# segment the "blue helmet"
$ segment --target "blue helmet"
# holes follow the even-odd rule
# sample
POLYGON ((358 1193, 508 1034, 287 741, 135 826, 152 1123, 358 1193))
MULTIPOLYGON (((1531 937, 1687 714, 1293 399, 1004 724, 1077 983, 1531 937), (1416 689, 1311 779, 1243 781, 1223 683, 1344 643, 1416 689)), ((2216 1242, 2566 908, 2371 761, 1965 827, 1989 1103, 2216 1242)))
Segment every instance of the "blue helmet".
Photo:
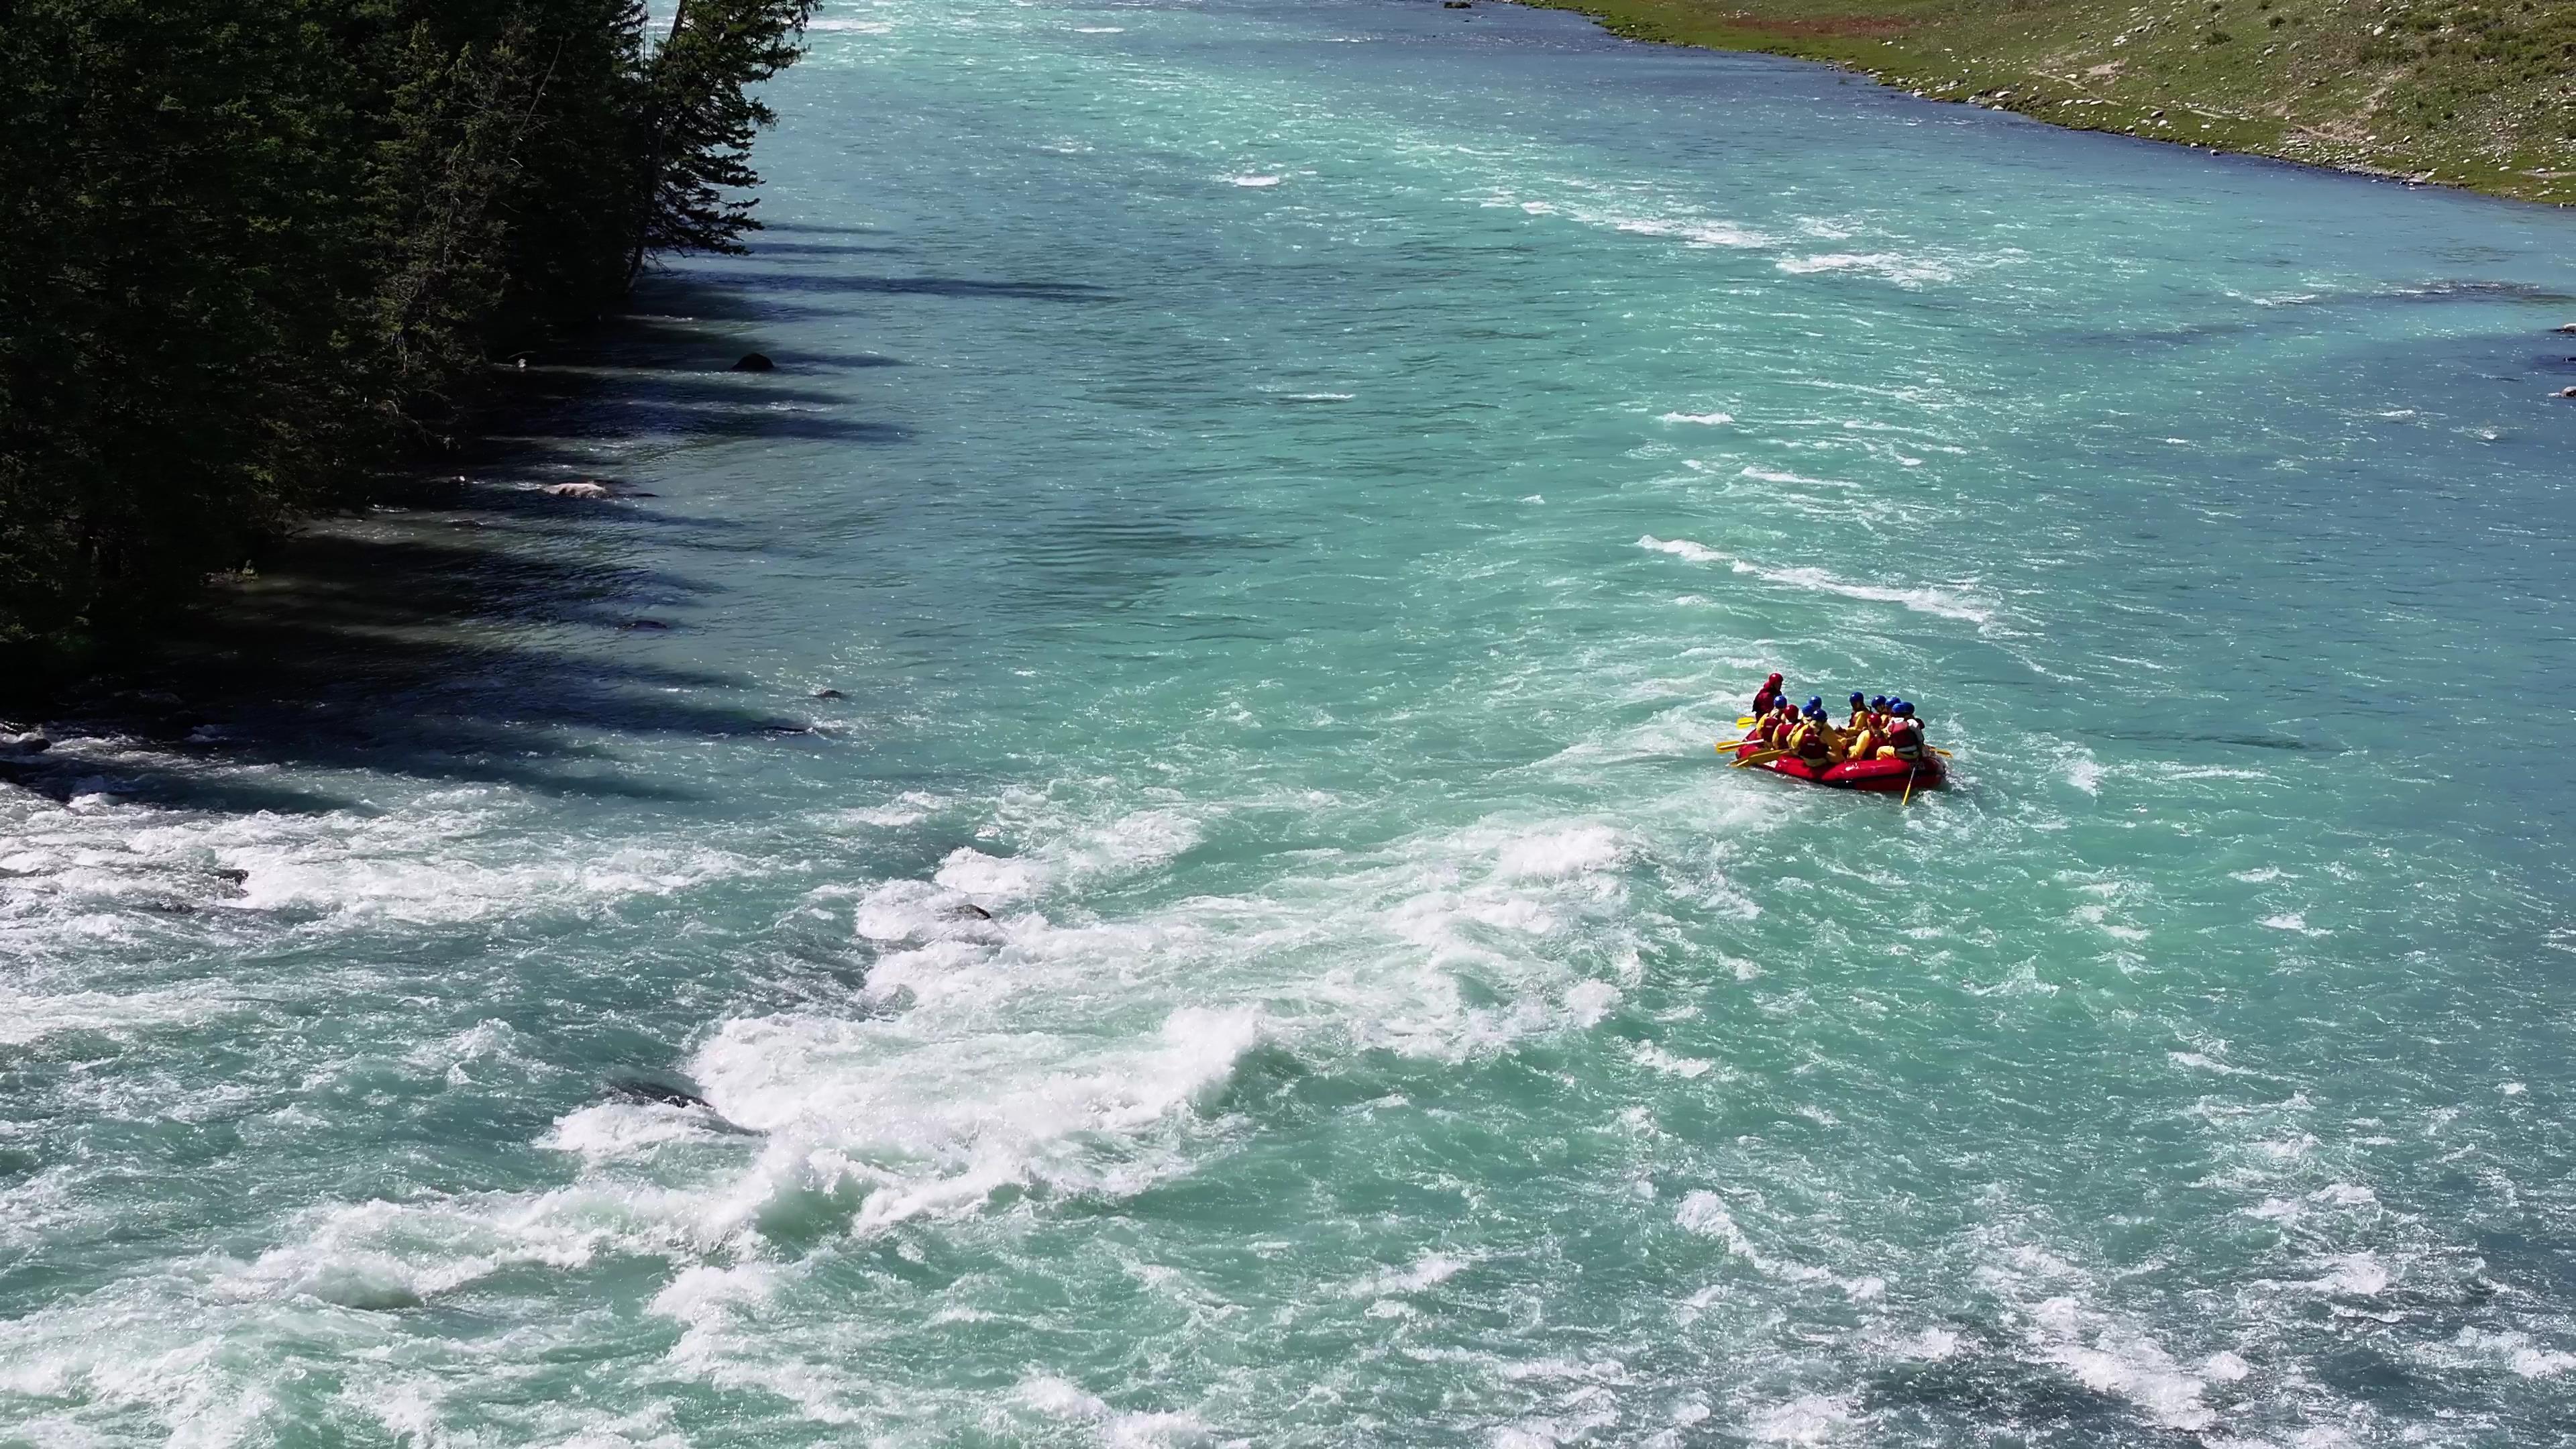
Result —
POLYGON ((1810 711, 1817 711, 1822 709, 1823 703, 1821 696, 1813 696, 1807 702, 1805 708, 1810 711))
POLYGON ((1909 718, 1914 714, 1914 708, 1910 703, 1899 701, 1891 706, 1892 711, 1896 716, 1909 718))
POLYGON ((1872 696, 1868 702, 1873 709, 1884 709, 1888 707, 1889 703, 1888 697, 1883 695, 1872 696))

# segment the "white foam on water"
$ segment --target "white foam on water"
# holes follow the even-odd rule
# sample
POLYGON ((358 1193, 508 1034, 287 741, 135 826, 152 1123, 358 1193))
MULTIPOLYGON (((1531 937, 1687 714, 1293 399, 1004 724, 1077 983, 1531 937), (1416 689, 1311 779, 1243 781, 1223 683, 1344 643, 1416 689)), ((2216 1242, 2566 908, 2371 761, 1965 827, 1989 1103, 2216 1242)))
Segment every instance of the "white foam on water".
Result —
POLYGON ((1762 249, 1777 244, 1771 235, 1729 220, 1694 214, 1639 214, 1627 195, 1604 201, 1616 189, 1566 177, 1563 192, 1553 197, 1533 198, 1520 195, 1514 186, 1496 186, 1473 197, 1480 207, 1515 208, 1530 216, 1560 217, 1577 224, 1625 234, 1676 241, 1690 249, 1762 249))
POLYGON ((1285 178, 1275 174, 1241 174, 1227 178, 1234 186, 1249 188, 1265 188, 1279 186, 1285 178))
POLYGON ((1443 1283, 1472 1264, 1470 1257, 1434 1252, 1425 1254, 1406 1267, 1399 1269, 1391 1268, 1367 1275, 1347 1285, 1344 1291, 1352 1297, 1378 1298, 1420 1292, 1443 1283))
POLYGON ((567 843, 553 856, 530 859, 523 840, 515 857, 484 857, 444 846, 454 825, 436 818, 357 822, 341 837, 237 845, 223 852, 226 864, 249 872, 237 895, 217 904, 241 910, 312 910, 418 924, 462 923, 529 911, 578 911, 632 896, 669 896, 723 878, 751 873, 758 868, 740 854, 699 846, 629 844, 587 849, 567 843))
POLYGON ((1502 875, 1512 879, 1560 879, 1580 874, 1610 870, 1618 866, 1626 848, 1620 832, 1608 825, 1586 824, 1568 829, 1526 836, 1504 845, 1497 864, 1502 875))
POLYGON ((2088 1389, 2127 1400, 2165 1428, 2200 1434, 2214 1428, 2218 1417, 2202 1400, 2208 1382, 2180 1364, 2149 1335, 2120 1325, 2068 1294, 2041 1301, 2032 1309, 2029 1341, 2035 1357, 2062 1369, 2088 1389))
POLYGON ((1576 1026, 1588 1028, 1596 1026, 1618 1008, 1623 998, 1619 988, 1606 981, 1585 980, 1568 989, 1563 998, 1564 1010, 1576 1026))
POLYGON ((1661 540, 1649 534, 1640 537, 1636 546, 1675 555, 1688 561, 1702 563, 1727 561, 1726 556, 1701 544, 1686 540, 1661 540))
POLYGON ((1963 1348, 1963 1340, 1956 1331, 1934 1325, 1891 1344, 1891 1350, 1898 1358, 1920 1362, 1937 1362, 1955 1357, 1963 1348))
POLYGON ((1678 1056, 1653 1043, 1641 1042, 1631 1046, 1631 1056, 1642 1065, 1661 1074, 1683 1079, 1693 1079, 1709 1073, 1717 1064, 1707 1059, 1678 1056))
POLYGON ((1763 482, 1783 485, 1857 489, 1863 485, 1852 482, 1810 477, 1786 471, 1767 468, 1756 465, 1749 465, 1740 470, 1740 476, 1763 482))
POLYGON ((1774 263, 1778 270, 1791 275, 1853 272, 1876 276, 1911 290, 1929 283, 1945 283, 1957 279, 1953 267, 1937 261, 1891 252, 1867 253, 1824 253, 1781 257, 1774 263))
POLYGON ((2285 912, 2262 918, 2256 923, 2264 928, 2309 936, 2323 936, 2331 933, 2323 929, 2310 927, 2301 912, 2285 912))
POLYGON ((1200 842, 1204 830, 1197 819, 1170 809, 1150 809, 1126 813, 1102 825, 1079 831, 1058 848, 1068 871, 1075 880, 1095 880, 1122 877, 1162 867, 1200 842))
POLYGON ((820 812, 809 818, 824 828, 854 825, 881 828, 900 828, 918 823, 949 804, 946 798, 928 792, 908 791, 887 804, 820 812))
POLYGON ((2517 1330, 2490 1330, 2471 1326, 2462 1328, 2444 1344, 2420 1351, 2419 1355, 2446 1369, 2500 1367, 2525 1379, 2554 1379, 2576 1371, 2576 1352, 2543 1346, 2528 1333, 2517 1330))
POLYGON ((609 1102, 579 1109, 558 1119, 534 1144, 543 1149, 577 1154, 593 1161, 637 1157, 670 1142, 717 1140, 721 1134, 705 1112, 662 1104, 609 1102))
POLYGON ((2307 1285, 2315 1291, 2330 1295, 2356 1297, 2373 1297, 2386 1292, 2394 1280, 2388 1268, 2371 1252, 2355 1252, 2326 1259, 2327 1272, 2307 1285))
POLYGON ((1685 1196, 1675 1213, 1675 1224, 1694 1235, 1716 1239, 1725 1245, 1729 1254, 1771 1279, 1795 1285, 1834 1285, 1849 1299, 1858 1302, 1883 1295, 1884 1281, 1874 1277, 1844 1278, 1823 1268, 1766 1255, 1759 1250, 1715 1192, 1696 1189, 1685 1196))
POLYGON ((2090 753, 2079 748, 2067 762, 2064 776, 2072 787, 2088 795, 2098 796, 2100 785, 2105 773, 2104 767, 2090 753))
POLYGON ((1857 1422, 1857 1396, 1810 1394, 1758 1410, 1748 1416, 1744 1427, 1747 1437, 1760 1443, 1800 1446, 1833 1443, 1857 1422))
POLYGON ((1661 414, 1659 420, 1667 423, 1712 426, 1730 424, 1735 421, 1733 414, 1722 411, 1713 411, 1701 413, 1688 413, 1675 411, 1661 414))
POLYGON ((691 1073, 726 1119, 770 1136, 759 1160, 710 1213, 728 1231, 750 1229, 773 1204, 791 1199, 856 1200, 851 1230, 867 1236, 916 1217, 974 1214, 997 1190, 1041 1186, 1062 1193, 1127 1195, 1188 1166, 1186 1110, 1227 1077, 1262 1032, 1258 1011, 1186 1007, 1171 1013, 1153 1038, 1082 1047, 1038 1034, 926 1041, 901 1018, 856 1020, 795 1013, 728 1021, 691 1061, 691 1073))
POLYGON ((220 1014, 241 1008, 216 982, 123 994, 85 991, 53 995, 26 994, 0 987, 0 1046, 23 1047, 49 1036, 70 1032, 92 1032, 122 1037, 159 1027, 202 1025, 220 1014))
POLYGON ((1206 1425, 1188 1412, 1124 1413, 1115 1410, 1105 1401, 1054 1375, 1035 1375, 1020 1382, 1014 1397, 1045 1418, 1093 1426, 1099 1441, 1110 1449, 1193 1449, 1216 1442, 1206 1425))
POLYGON ((1042 864, 1031 860, 990 856, 972 847, 958 847, 944 859, 934 878, 937 885, 960 894, 1000 900, 1017 900, 1035 896, 1048 882, 1048 872, 1042 864))
POLYGON ((1897 604, 1909 610, 1984 625, 1992 623, 1996 612, 1961 591, 1922 587, 1907 589, 1849 582, 1810 567, 1771 568, 1736 558, 1688 539, 1660 539, 1650 534, 1639 537, 1637 547, 1668 553, 1694 563, 1726 563, 1734 573, 1755 576, 1768 582, 1865 601, 1897 604))

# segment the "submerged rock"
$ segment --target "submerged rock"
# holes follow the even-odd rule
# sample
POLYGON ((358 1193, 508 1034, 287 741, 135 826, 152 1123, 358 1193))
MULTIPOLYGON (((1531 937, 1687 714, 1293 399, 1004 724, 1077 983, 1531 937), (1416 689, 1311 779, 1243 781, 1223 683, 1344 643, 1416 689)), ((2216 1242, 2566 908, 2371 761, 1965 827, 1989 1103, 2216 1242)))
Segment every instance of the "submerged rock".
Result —
POLYGON ((2576 386, 2570 386, 2560 390, 2552 395, 2559 398, 2576 399, 2576 386))
POLYGON ((671 627, 667 622, 650 618, 639 618, 626 621, 620 625, 623 630, 643 630, 660 631, 667 630, 671 627))
POLYGON ((757 352, 746 353, 729 369, 738 372, 768 372, 774 370, 775 363, 767 355, 757 352))
POLYGON ((811 697, 818 700, 842 699, 846 697, 842 691, 834 688, 822 688, 813 691, 811 697))
POLYGON ((604 484, 591 480, 543 486, 539 491, 555 497, 590 500, 606 499, 614 496, 604 484))

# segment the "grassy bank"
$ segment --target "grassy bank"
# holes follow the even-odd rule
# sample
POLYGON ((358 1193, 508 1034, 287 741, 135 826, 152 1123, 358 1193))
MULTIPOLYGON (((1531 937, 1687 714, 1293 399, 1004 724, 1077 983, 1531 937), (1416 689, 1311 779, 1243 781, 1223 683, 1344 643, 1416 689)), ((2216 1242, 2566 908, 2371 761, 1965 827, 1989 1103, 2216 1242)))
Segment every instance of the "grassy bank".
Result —
POLYGON ((1844 64, 1911 92, 2018 111, 2049 122, 2457 186, 2512 198, 2576 206, 2576 0, 2144 0, 1528 0, 1592 15, 1617 34, 1646 40, 1785 55, 1844 64))

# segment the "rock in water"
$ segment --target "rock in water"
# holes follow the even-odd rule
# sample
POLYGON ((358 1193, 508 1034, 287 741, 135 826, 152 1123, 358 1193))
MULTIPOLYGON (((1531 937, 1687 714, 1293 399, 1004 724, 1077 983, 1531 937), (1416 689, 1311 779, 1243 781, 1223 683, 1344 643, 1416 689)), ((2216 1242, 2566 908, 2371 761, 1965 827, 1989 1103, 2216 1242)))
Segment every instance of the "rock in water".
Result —
POLYGON ((818 700, 841 699, 846 697, 842 691, 832 688, 822 688, 814 691, 811 697, 818 700))
POLYGON ((540 491, 556 497, 591 500, 609 499, 612 495, 606 486, 595 481, 586 480, 579 482, 565 483, 545 486, 540 491))
POLYGON ((615 1080, 609 1084, 612 1091, 637 1101, 713 1111, 712 1104, 702 1096, 681 1087, 637 1078, 615 1080))
POLYGON ((746 354, 737 361, 730 370, 740 372, 768 372, 774 370, 774 363, 766 354, 756 352, 746 354))

